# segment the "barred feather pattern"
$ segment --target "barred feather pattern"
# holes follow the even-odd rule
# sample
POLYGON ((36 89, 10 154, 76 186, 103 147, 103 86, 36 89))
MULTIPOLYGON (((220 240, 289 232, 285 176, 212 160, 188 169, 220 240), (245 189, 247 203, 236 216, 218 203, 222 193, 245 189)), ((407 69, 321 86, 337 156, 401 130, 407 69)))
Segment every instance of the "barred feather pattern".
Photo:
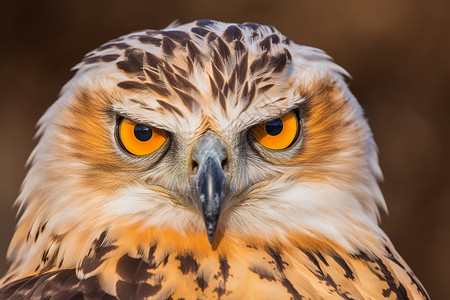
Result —
POLYGON ((57 270, 15 281, 0 289, 0 298, 5 299, 43 298, 56 299, 76 299, 81 296, 85 299, 263 299, 428 299, 426 292, 405 263, 391 247, 390 242, 385 240, 384 249, 375 249, 364 251, 347 252, 325 238, 318 240, 307 237, 293 237, 289 244, 278 244, 267 245, 264 240, 254 239, 250 241, 223 240, 224 247, 231 247, 215 251, 207 250, 208 245, 196 245, 191 241, 196 236, 182 237, 173 232, 167 232, 160 237, 167 240, 151 240, 149 245, 124 252, 117 241, 109 240, 108 233, 104 232, 93 243, 89 253, 75 269, 57 270), (185 239, 183 249, 175 250, 178 245, 170 245, 171 239, 185 239))

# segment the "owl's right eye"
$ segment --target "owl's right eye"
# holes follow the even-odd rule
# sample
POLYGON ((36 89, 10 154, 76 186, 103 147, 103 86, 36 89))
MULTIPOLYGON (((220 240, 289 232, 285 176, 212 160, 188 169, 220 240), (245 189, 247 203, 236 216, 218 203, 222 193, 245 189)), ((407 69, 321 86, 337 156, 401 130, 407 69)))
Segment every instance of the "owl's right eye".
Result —
POLYGON ((122 118, 118 125, 118 138, 121 145, 125 150, 134 155, 140 156, 149 154, 155 151, 162 146, 167 139, 167 135, 165 131, 161 129, 156 128, 141 124, 136 123, 128 119, 122 118))

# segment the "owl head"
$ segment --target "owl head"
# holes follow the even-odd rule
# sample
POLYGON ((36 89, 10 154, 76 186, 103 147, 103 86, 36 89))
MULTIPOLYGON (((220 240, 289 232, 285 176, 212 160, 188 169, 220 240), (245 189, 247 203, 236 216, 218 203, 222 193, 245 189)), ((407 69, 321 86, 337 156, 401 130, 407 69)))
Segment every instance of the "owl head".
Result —
POLYGON ((29 160, 29 170, 18 199, 19 221, 8 255, 16 263, 34 259, 33 251, 55 244, 60 252, 71 252, 76 258, 76 252, 89 246, 101 232, 119 230, 124 226, 134 226, 150 230, 173 230, 189 238, 190 233, 201 233, 204 239, 217 247, 224 236, 238 236, 246 238, 287 239, 293 233, 320 234, 349 248, 360 242, 362 231, 380 231, 377 224, 378 208, 385 205, 377 183, 381 175, 378 164, 376 147, 361 108, 345 83, 346 72, 320 50, 296 44, 272 27, 253 23, 233 24, 202 20, 183 25, 174 24, 162 30, 148 30, 132 33, 111 41, 90 52, 75 68, 76 74, 63 88, 60 96, 39 121, 38 143, 29 160))

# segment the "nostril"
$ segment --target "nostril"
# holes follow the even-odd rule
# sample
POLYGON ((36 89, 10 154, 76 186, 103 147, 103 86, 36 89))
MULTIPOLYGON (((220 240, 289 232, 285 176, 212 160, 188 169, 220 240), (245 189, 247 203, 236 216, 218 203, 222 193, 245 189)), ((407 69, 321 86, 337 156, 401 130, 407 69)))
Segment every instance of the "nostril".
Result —
POLYGON ((199 167, 197 162, 194 160, 192 160, 192 170, 193 174, 197 174, 198 170, 199 167))
POLYGON ((227 156, 226 158, 222 160, 221 166, 223 171, 227 171, 228 165, 228 161, 227 156))

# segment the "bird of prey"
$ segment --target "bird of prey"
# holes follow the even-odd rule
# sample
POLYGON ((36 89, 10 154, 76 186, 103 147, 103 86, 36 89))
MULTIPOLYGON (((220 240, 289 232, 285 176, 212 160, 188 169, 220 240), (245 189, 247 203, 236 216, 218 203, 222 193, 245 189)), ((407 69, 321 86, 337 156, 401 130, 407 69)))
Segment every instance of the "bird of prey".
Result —
POLYGON ((63 87, 60 97, 39 120, 38 143, 28 161, 29 168, 17 201, 18 223, 8 251, 10 267, 0 284, 0 299, 429 299, 428 294, 378 224, 379 211, 386 207, 378 183, 381 176, 375 143, 360 106, 346 84, 347 73, 320 50, 296 44, 273 27, 253 23, 233 24, 207 20, 199 20, 185 25, 173 24, 164 29, 135 32, 110 41, 89 53, 75 68, 77 74, 63 87))

